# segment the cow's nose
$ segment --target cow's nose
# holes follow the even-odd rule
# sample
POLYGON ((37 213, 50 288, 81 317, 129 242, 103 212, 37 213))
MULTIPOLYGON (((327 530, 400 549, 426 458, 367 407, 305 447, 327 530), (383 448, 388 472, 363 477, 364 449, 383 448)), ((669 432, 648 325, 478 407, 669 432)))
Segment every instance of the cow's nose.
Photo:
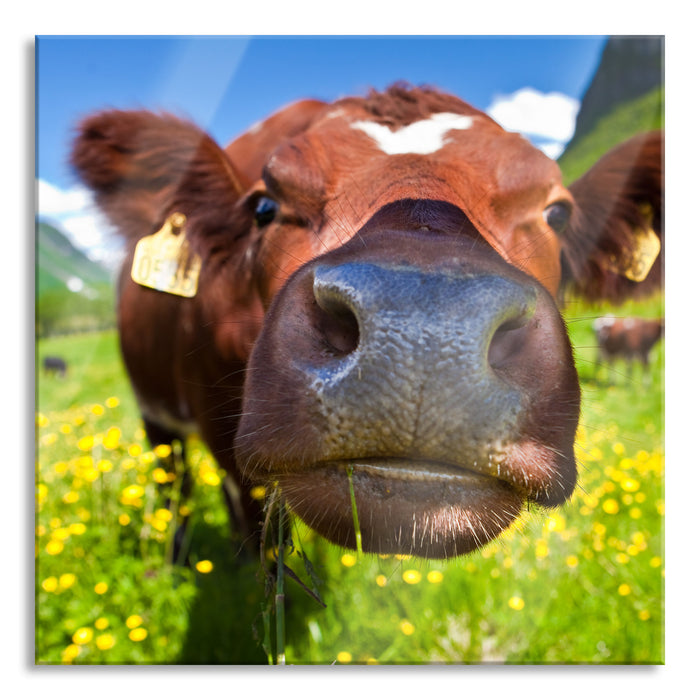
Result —
POLYGON ((442 340, 464 359, 464 372, 484 372, 489 366, 496 371, 505 367, 525 345, 527 323, 533 316, 536 300, 535 290, 498 276, 469 276, 459 277, 425 273, 412 269, 397 269, 369 264, 349 263, 334 267, 318 266, 314 272, 313 293, 319 308, 317 328, 336 357, 327 364, 332 365, 359 350, 359 355, 352 361, 367 362, 386 342, 404 350, 403 360, 414 365, 416 353, 425 346, 429 338, 442 340))
POLYGON ((454 439, 460 432, 469 431, 469 444, 490 443, 490 436, 511 434, 528 400, 519 381, 522 356, 532 354, 532 321, 537 304, 536 288, 496 275, 483 276, 422 271, 408 266, 385 266, 368 263, 347 263, 334 266, 318 265, 313 273, 313 293, 317 306, 316 328, 328 349, 306 364, 310 390, 316 393, 318 406, 329 422, 352 426, 355 440, 363 443, 359 449, 367 454, 404 454, 453 461, 453 452, 465 439, 454 439))

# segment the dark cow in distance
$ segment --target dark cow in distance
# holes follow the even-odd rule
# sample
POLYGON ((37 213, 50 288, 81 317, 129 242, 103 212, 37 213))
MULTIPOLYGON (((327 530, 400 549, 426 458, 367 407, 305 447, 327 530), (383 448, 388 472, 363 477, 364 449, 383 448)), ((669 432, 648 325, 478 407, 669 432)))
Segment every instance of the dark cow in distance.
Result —
POLYGON ((62 357, 56 356, 46 356, 43 361, 43 367, 45 375, 57 375, 61 377, 65 377, 67 370, 67 363, 62 357))
POLYGON ((610 316, 596 318, 593 324, 598 346, 597 365, 604 363, 611 363, 618 358, 626 361, 628 366, 628 378, 632 377, 633 363, 635 359, 641 362, 644 375, 648 377, 649 363, 649 355, 652 349, 663 336, 665 323, 663 319, 649 319, 629 317, 623 318, 617 318, 610 316))
POLYGON ((554 299, 566 287, 595 299, 620 299, 660 286, 663 142, 661 133, 642 134, 612 150, 567 190, 557 165, 520 135, 507 132, 485 114, 443 91, 400 85, 330 104, 308 99, 283 109, 222 148, 196 126, 173 116, 142 111, 105 111, 84 119, 71 152, 74 169, 129 245, 119 287, 119 325, 122 351, 151 441, 163 443, 196 428, 228 475, 226 494, 242 532, 260 531, 261 505, 250 496, 252 486, 278 484, 285 502, 309 525, 332 542, 352 549, 355 541, 348 475, 351 469, 363 546, 368 551, 448 558, 473 550, 501 533, 529 503, 553 507, 567 500, 577 483, 573 443, 579 417, 580 391, 567 332, 554 299))

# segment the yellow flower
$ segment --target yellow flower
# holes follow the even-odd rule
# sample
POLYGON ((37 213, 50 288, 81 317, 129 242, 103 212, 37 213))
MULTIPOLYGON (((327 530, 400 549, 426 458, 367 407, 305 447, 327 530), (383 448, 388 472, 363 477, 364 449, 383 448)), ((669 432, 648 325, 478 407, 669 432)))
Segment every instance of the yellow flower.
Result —
POLYGON ((136 628, 131 630, 129 634, 129 637, 132 641, 137 642, 143 641, 148 635, 147 630, 141 627, 136 628))
POLYGON ((602 505, 603 511, 608 514, 616 514, 619 510, 619 506, 618 502, 614 499, 606 499, 602 505))
POLYGON ((619 456, 623 455, 625 451, 625 447, 622 443, 618 442, 612 446, 612 448, 614 453, 619 456))
POLYGON ((108 590, 108 585, 105 581, 99 581, 94 587, 95 594, 102 595, 108 590))
POLYGON ((119 444, 121 436, 121 432, 119 428, 115 427, 110 427, 107 431, 103 438, 102 442, 104 447, 109 450, 115 449, 119 444))
POLYGON ((508 602, 509 607, 517 611, 524 609, 525 604, 524 600, 518 596, 512 596, 508 602))
POLYGON ((631 587, 627 584, 621 584, 618 588, 618 592, 620 596, 625 596, 629 595, 631 591, 631 587))
POLYGON ((72 523, 68 528, 69 534, 81 535, 85 533, 87 528, 84 523, 72 523))
POLYGON ((161 532, 165 532, 168 527, 168 523, 160 518, 156 517, 151 517, 153 518, 148 519, 151 525, 156 531, 161 532))
POLYGON ((67 435, 71 433, 72 431, 72 426, 69 424, 62 424, 59 428, 59 430, 62 434, 67 435))
POLYGON ((621 486, 625 491, 632 492, 637 491, 640 487, 640 482, 633 478, 627 478, 621 482, 621 486))
POLYGON ((161 459, 164 459, 168 457, 172 454, 172 449, 171 445, 165 444, 160 444, 155 446, 153 450, 156 456, 161 459))
POLYGON ((48 425, 49 423, 48 419, 43 414, 39 413, 38 413, 36 417, 36 422, 39 427, 44 427, 48 425))
POLYGON ((545 558, 548 554, 549 550, 547 545, 544 541, 540 540, 536 543, 535 554, 536 558, 541 559, 545 558))
POLYGON ((56 443, 58 439, 56 433, 50 433, 43 436, 41 440, 42 445, 46 446, 50 446, 56 443))
POLYGON ((571 555, 567 556, 565 561, 567 566, 571 567, 569 568, 574 568, 578 566, 578 558, 574 555, 571 555))
POLYGON ((145 492, 142 486, 135 484, 131 484, 122 490, 120 498, 121 503, 125 505, 133 505, 137 507, 141 505, 141 498, 145 492))
POLYGON ((266 496, 266 487, 258 485, 253 487, 250 491, 250 496, 255 500, 263 500, 266 496))
POLYGON ((49 592, 53 592, 57 590, 58 586, 58 581, 55 576, 50 576, 42 582, 42 587, 45 591, 49 592))
POLYGON ((422 576, 420 572, 416 570, 411 569, 404 571, 402 577, 404 581, 409 584, 416 584, 421 581, 422 576))
POLYGON ((88 644, 92 640, 93 636, 93 632, 91 628, 85 627, 81 627, 74 633, 72 637, 72 641, 77 645, 81 645, 88 644))
POLYGON ((200 470, 200 477, 204 484, 212 486, 217 486, 222 482, 216 470, 208 468, 200 470))
POLYGON ((169 509, 164 508, 160 508, 155 511, 155 517, 168 522, 172 519, 172 514, 169 509))
POLYGON ((143 620, 141 616, 135 614, 130 616, 126 620, 126 626, 130 629, 134 629, 138 627, 142 624, 143 620))
POLYGON ((650 566, 654 568, 658 568, 661 564, 662 562, 661 557, 657 556, 654 556, 650 561, 650 566))
POLYGON ((71 573, 67 573, 61 575, 59 579, 59 584, 62 589, 67 589, 71 587, 75 583, 76 579, 75 575, 71 573))
POLYGON ((195 567, 198 572, 205 574, 209 573, 214 569, 213 563, 209 560, 202 560, 197 563, 195 567))
POLYGON ((100 472, 105 473, 109 472, 113 469, 113 465, 111 461, 106 459, 101 459, 97 464, 97 468, 100 472))
POLYGON ((62 497, 62 501, 67 504, 72 504, 77 502, 80 498, 79 494, 73 490, 69 491, 62 497))
POLYGON ((357 559, 356 555, 350 553, 342 554, 341 562, 344 566, 348 567, 352 567, 356 563, 357 559))
POLYGON ((399 626, 400 630, 404 635, 408 636, 412 635, 415 631, 415 627, 410 621, 406 620, 402 620, 399 626))
POLYGON ((603 453, 599 447, 592 447, 589 451, 588 456, 589 460, 594 461, 600 461, 603 457, 603 453))
POLYGON ((558 514, 553 515, 549 516, 546 522, 546 529, 551 532, 559 532, 565 529, 566 521, 562 515, 558 514))
POLYGON ((77 445, 80 450, 85 452, 89 451, 93 448, 94 444, 94 438, 91 434, 83 437, 78 441, 77 445))
POLYGON ((103 630, 107 628, 109 625, 109 621, 106 617, 101 617, 96 620, 94 624, 95 628, 99 630, 103 630))
POLYGON ((37 499, 40 504, 44 502, 48 495, 48 486, 44 483, 38 483, 36 491, 37 495, 37 499))
POLYGON ((100 416, 104 414, 104 407, 98 404, 94 404, 90 409, 93 414, 97 416, 100 416))
POLYGON ((50 555, 56 555, 63 551, 64 547, 63 543, 59 540, 51 539, 44 550, 50 555))
POLYGON ((339 663, 348 663, 352 660, 352 656, 349 652, 345 651, 342 651, 338 653, 336 658, 339 663))
POLYGON ((119 515, 118 520, 119 524, 123 526, 127 526, 131 521, 131 519, 129 515, 125 513, 123 513, 119 515))
POLYGON ((135 457, 139 456, 142 452, 143 451, 141 445, 135 443, 128 446, 128 453, 131 457, 135 457))
POLYGON ((431 583, 439 583, 443 581, 443 575, 441 571, 435 570, 431 570, 427 575, 427 580, 431 583))
POLYGON ((91 483, 99 478, 100 472, 93 467, 91 467, 86 469, 82 470, 81 475, 82 478, 91 483))
POLYGON ((649 611, 645 609, 642 609, 638 614, 639 619, 643 621, 649 620, 651 616, 649 611))
POLYGON ((80 647, 75 644, 72 644, 66 647, 62 653, 62 661, 65 663, 71 663, 80 653, 80 647))
POLYGON ((170 475, 162 467, 158 467, 152 472, 153 479, 156 483, 163 484, 167 483, 170 479, 170 475))
POLYGON ((54 469, 55 473, 60 475, 65 474, 69 466, 67 462, 63 461, 59 461, 54 464, 54 469))
POLYGON ((381 574, 377 576, 375 580, 376 584, 380 587, 385 587, 387 583, 387 577, 381 574))
POLYGON ((95 640, 96 645, 99 649, 104 651, 110 649, 115 645, 116 641, 113 635, 108 633, 106 633, 97 636, 95 640))
POLYGON ((110 408, 114 408, 120 404, 120 402, 118 398, 113 396, 108 398, 107 398, 105 402, 105 405, 110 408))

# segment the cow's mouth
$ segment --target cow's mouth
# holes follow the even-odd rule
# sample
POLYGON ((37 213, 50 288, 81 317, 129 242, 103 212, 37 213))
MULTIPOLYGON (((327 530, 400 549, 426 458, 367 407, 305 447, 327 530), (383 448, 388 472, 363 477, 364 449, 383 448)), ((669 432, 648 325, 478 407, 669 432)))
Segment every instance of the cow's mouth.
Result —
POLYGON ((355 498, 363 550, 382 554, 407 553, 428 558, 445 558, 465 554, 478 548, 497 536, 517 518, 524 500, 514 487, 500 479, 444 463, 398 458, 375 458, 323 462, 302 473, 280 475, 278 480, 288 504, 303 521, 332 542, 344 547, 354 548, 355 540, 351 488, 355 498))

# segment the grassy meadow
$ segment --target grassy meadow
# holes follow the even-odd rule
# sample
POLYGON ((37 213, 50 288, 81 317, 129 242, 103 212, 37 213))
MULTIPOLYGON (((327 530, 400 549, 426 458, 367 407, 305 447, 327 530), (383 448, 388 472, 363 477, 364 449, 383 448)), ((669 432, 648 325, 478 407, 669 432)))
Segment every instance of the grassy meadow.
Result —
MULTIPOLYGON (((479 552, 449 562, 355 554, 330 545, 294 521, 284 560, 306 586, 316 591, 323 606, 290 576, 285 577, 284 651, 287 664, 398 664, 503 662, 517 664, 656 664, 664 662, 664 503, 663 342, 654 349, 649 378, 620 364, 611 369, 597 367, 591 321, 609 310, 571 302, 565 314, 574 342, 584 401, 576 449, 580 468, 579 484, 570 502, 554 512, 532 507, 505 535, 479 552)), ((119 358, 115 332, 105 332, 39 341, 36 359, 59 353, 70 364, 67 377, 44 376, 37 365, 35 595, 35 661, 40 664, 264 664, 276 660, 274 590, 265 581, 259 561, 231 539, 221 493, 221 473, 200 441, 191 438, 186 446, 195 489, 186 501, 176 497, 181 471, 169 476, 160 460, 173 458, 164 447, 149 448, 119 358), (178 516, 190 515, 185 537, 190 551, 189 566, 167 565, 178 516)), ((615 309, 617 315, 663 316, 663 298, 615 309)))

